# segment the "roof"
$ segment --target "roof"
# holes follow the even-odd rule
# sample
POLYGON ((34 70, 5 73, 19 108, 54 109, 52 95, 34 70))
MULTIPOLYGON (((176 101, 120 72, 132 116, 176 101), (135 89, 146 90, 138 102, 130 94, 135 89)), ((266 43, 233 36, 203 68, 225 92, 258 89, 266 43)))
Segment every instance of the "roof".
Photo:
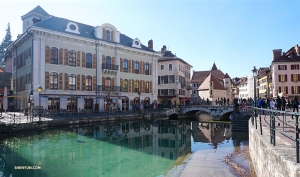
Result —
POLYGON ((218 70, 215 64, 216 63, 214 63, 211 70, 218 70))
POLYGON ((174 60, 178 60, 185 64, 190 66, 191 67, 193 66, 191 65, 185 61, 183 59, 179 58, 170 51, 166 51, 162 57, 158 58, 158 60, 156 61, 161 62, 174 60))
POLYGON ((36 7, 26 14, 22 16, 22 19, 25 15, 26 16, 31 13, 36 13, 46 17, 47 17, 51 16, 42 8, 38 5, 37 7, 36 7))
POLYGON ((230 77, 227 72, 224 77, 225 78, 230 78, 230 77))
POLYGON ((296 50, 295 47, 290 48, 287 52, 286 52, 282 54, 279 58, 273 60, 272 63, 273 65, 273 63, 282 62, 300 62, 300 56, 297 56, 296 50), (292 54, 292 58, 290 57, 292 54))
POLYGON ((193 72, 193 73, 192 77, 191 82, 196 83, 202 83, 207 77, 211 72, 213 76, 217 79, 221 81, 221 79, 222 81, 225 75, 222 71, 218 70, 212 70, 210 71, 197 71, 193 72))
POLYGON ((210 82, 213 82, 213 88, 211 89, 216 90, 226 90, 215 77, 211 74, 203 81, 203 83, 199 86, 198 90, 210 90, 210 82))
MULTIPOLYGON (((96 37, 94 33, 95 29, 93 26, 88 25, 81 23, 73 21, 64 18, 54 17, 56 16, 52 16, 42 21, 32 25, 40 28, 47 29, 53 31, 64 33, 68 34, 82 37, 87 38, 94 40, 101 40, 96 37), (79 29, 79 34, 74 33, 65 31, 66 27, 69 22, 73 22, 77 24, 79 29)), ((132 47, 133 41, 133 39, 123 34, 120 34, 120 44, 129 47, 133 48, 135 47, 132 47)), ((155 52, 155 51, 145 46, 146 45, 141 45, 141 49, 144 50, 148 51, 155 52)), ((112 43, 116 43, 117 42, 107 41, 108 42, 112 43)))

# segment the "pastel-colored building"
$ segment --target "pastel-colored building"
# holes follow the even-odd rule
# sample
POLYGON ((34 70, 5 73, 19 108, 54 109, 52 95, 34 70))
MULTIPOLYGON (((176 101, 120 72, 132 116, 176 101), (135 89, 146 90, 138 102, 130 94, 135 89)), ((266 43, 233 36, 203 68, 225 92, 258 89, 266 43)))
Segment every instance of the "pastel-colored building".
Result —
POLYGON ((300 53, 298 45, 295 45, 297 46, 291 48, 286 52, 282 53, 282 49, 279 49, 273 50, 273 60, 271 65, 272 79, 272 88, 271 86, 273 97, 275 97, 280 94, 283 93, 287 95, 287 97, 292 98, 295 96, 300 96, 300 71, 299 67, 300 61, 300 53))

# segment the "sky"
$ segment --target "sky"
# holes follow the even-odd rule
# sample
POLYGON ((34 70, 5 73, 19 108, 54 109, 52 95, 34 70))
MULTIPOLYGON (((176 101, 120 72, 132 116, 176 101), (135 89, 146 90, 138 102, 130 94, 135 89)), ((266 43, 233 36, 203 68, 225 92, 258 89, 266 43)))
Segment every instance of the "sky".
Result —
POLYGON ((298 44, 300 35, 300 1, 288 0, 168 0, 25 0, 9 0, 1 3, 0 17, 0 41, 4 38, 8 22, 11 28, 12 40, 16 39, 17 35, 22 33, 22 23, 21 16, 27 13, 38 5, 51 15, 94 26, 99 26, 105 23, 109 23, 116 27, 118 31, 132 38, 137 38, 147 47, 149 39, 153 39, 153 46, 155 51, 160 51, 164 44, 174 54, 188 63, 193 66, 192 70, 199 71, 210 70, 214 62, 217 67, 232 78, 237 77, 243 77, 250 74, 254 65, 257 68, 270 66, 273 59, 272 49, 281 49, 285 51, 298 44))

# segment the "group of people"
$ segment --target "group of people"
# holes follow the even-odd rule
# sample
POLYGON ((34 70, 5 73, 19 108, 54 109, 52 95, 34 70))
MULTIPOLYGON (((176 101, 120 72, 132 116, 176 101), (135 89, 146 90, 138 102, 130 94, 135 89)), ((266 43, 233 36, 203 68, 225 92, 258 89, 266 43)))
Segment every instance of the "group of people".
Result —
POLYGON ((290 109, 290 111, 293 107, 293 112, 297 111, 298 113, 299 111, 299 109, 300 101, 296 95, 293 99, 288 99, 284 97, 284 96, 280 98, 278 95, 277 97, 272 99, 273 98, 259 98, 257 102, 257 107, 262 108, 266 108, 275 109, 275 106, 277 110, 286 111, 284 110, 290 109))
POLYGON ((228 97, 227 100, 224 96, 224 98, 221 97, 220 99, 219 97, 215 100, 215 104, 220 106, 224 105, 225 106, 227 102, 227 105, 230 105, 230 101, 228 97))

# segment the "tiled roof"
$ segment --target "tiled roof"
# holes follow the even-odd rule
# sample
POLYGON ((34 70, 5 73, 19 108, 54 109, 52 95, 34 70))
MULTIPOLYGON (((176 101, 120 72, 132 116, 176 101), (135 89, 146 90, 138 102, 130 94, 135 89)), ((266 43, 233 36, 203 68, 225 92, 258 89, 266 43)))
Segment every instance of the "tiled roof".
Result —
POLYGON ((222 71, 218 70, 213 70, 209 71, 195 71, 192 76, 191 82, 194 83, 199 83, 203 82, 210 73, 211 72, 214 77, 219 80, 222 80, 223 79, 225 75, 222 71))
POLYGON ((46 17, 47 17, 51 16, 42 8, 38 5, 38 6, 31 10, 31 11, 24 15, 25 16, 31 13, 37 13, 42 15, 46 17))
MULTIPOLYGON (((94 40, 102 40, 97 38, 96 37, 94 33, 95 29, 93 26, 92 26, 77 22, 66 19, 53 16, 50 17, 40 22, 36 23, 31 26, 33 26, 46 29, 53 31, 62 33, 66 33, 72 35, 78 36, 91 39, 94 40), (66 27, 69 22, 73 22, 77 24, 79 29, 79 34, 74 33, 65 31, 66 27)), ((125 46, 134 48, 132 45, 133 39, 123 34, 120 34, 120 44, 125 46)), ((145 46, 146 45, 141 45, 141 49, 144 50, 148 51, 155 52, 155 51, 145 46)), ((116 42, 106 41, 109 42, 114 43, 116 42)))
POLYGON ((216 79, 213 75, 209 75, 203 82, 199 87, 198 90, 209 90, 210 88, 210 81, 214 82, 213 83, 213 88, 211 89, 218 90, 227 90, 219 83, 221 82, 217 80, 219 79, 216 79))
POLYGON ((215 64, 216 63, 214 63, 211 70, 218 70, 215 64))
POLYGON ((230 78, 230 77, 227 72, 224 77, 225 78, 230 78))

